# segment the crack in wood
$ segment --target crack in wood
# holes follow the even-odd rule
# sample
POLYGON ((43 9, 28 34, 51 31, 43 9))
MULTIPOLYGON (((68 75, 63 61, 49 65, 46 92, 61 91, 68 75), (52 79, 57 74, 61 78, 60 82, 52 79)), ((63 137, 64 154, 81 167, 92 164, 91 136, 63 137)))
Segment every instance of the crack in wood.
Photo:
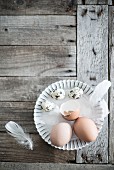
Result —
POLYGON ((96 56, 96 52, 93 46, 92 50, 94 55, 96 56))
POLYGON ((83 9, 81 15, 83 18, 87 13, 87 9, 83 9))
POLYGON ((97 12, 97 16, 100 17, 103 13, 103 9, 102 8, 97 12))

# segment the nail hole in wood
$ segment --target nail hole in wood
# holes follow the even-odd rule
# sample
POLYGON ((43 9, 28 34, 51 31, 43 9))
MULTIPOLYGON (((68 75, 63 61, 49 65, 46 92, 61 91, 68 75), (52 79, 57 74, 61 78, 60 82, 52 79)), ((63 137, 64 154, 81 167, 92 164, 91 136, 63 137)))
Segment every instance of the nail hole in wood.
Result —
POLYGON ((68 42, 76 42, 73 40, 68 40, 68 42))
POLYGON ((61 39, 62 43, 64 40, 64 38, 62 36, 61 39))
POLYGON ((5 28, 5 32, 9 31, 7 30, 9 29, 5 28))
POLYGON ((19 5, 23 5, 24 4, 24 0, 16 0, 16 3, 19 5))
POLYGON ((69 53, 68 57, 72 57, 71 53, 70 55, 69 53))
POLYGON ((65 72, 69 73, 74 71, 70 69, 65 72))
POLYGON ((69 25, 69 27, 70 27, 72 28, 77 26, 73 25, 69 25))
POLYGON ((101 154, 98 154, 96 155, 100 162, 101 161, 102 163, 102 158, 101 154))
POLYGON ((90 76, 90 80, 96 81, 96 76, 90 76))
POLYGON ((87 9, 83 9, 81 15, 83 18, 87 13, 87 9))

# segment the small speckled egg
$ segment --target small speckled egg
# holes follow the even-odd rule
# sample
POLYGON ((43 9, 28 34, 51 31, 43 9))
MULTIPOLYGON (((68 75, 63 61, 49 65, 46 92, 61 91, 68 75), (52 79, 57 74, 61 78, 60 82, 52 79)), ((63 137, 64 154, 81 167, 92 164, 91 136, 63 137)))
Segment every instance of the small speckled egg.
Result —
POLYGON ((53 126, 50 134, 50 139, 52 144, 56 146, 61 147, 68 143, 70 140, 72 136, 72 130, 71 126, 67 123, 63 122, 60 123, 53 126))
POLYGON ((85 117, 79 117, 75 122, 73 128, 74 132, 78 138, 86 142, 90 142, 95 141, 98 135, 98 131, 96 126, 94 122, 90 119, 85 117))
POLYGON ((68 95, 69 97, 75 99, 79 99, 83 94, 83 90, 81 88, 77 87, 76 87, 72 89, 71 89, 68 95))
POLYGON ((64 99, 65 97, 65 91, 62 89, 56 89, 58 90, 54 90, 51 94, 52 98, 56 99, 56 100, 60 99, 64 99))
POLYGON ((41 106, 43 110, 48 112, 49 111, 53 110, 55 108, 55 104, 47 100, 45 102, 44 100, 41 104, 41 106))

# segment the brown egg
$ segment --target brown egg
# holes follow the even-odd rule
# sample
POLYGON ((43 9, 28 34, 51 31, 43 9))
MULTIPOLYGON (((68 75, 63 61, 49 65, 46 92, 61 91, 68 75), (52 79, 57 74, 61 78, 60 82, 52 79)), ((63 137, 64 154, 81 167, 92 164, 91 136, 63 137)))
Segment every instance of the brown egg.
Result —
POLYGON ((79 117, 75 122, 73 128, 73 129, 75 133, 78 138, 84 141, 89 142, 95 141, 98 135, 98 131, 96 126, 94 122, 90 119, 85 117, 79 117))
POLYGON ((60 112, 63 117, 67 120, 72 121, 70 120, 74 120, 78 118, 80 113, 80 105, 79 101, 73 100, 69 100, 63 103, 62 104, 60 107, 60 112))
POLYGON ((71 121, 69 120, 74 120, 78 118, 80 113, 80 110, 78 109, 75 111, 67 111, 69 112, 65 111, 64 110, 64 115, 62 115, 65 119, 71 121))
POLYGON ((63 146, 69 142, 71 138, 72 134, 72 129, 70 125, 67 123, 64 122, 57 124, 53 126, 50 134, 50 139, 52 144, 59 147, 63 146))

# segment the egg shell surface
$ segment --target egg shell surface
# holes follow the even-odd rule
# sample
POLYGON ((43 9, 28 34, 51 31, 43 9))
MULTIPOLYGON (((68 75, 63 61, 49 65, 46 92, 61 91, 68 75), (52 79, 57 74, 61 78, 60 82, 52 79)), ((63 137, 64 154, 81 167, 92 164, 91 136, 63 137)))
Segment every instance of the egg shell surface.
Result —
POLYGON ((63 122, 60 123, 53 126, 50 134, 50 139, 52 144, 59 147, 63 146, 69 142, 72 136, 72 130, 71 126, 67 123, 63 122))
MULTIPOLYGON (((67 120, 71 121, 77 119, 79 117, 80 111, 78 108, 76 111, 68 111, 71 113, 67 115, 65 115, 65 111, 63 117, 67 120)), ((66 113, 67 113, 67 112, 66 111, 66 113)))
POLYGON ((98 135, 98 131, 96 126, 94 122, 90 119, 85 117, 79 117, 75 122, 73 128, 74 132, 78 138, 86 142, 90 142, 95 141, 98 135))

